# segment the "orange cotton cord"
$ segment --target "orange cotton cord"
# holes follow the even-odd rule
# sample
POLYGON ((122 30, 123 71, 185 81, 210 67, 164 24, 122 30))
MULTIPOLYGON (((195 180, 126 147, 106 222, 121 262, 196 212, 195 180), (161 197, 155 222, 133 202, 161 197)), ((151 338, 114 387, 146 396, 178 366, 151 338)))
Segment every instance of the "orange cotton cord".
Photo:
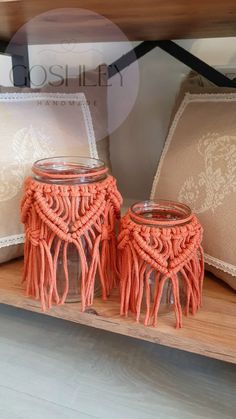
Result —
POLYGON ((121 315, 127 316, 130 309, 136 316, 136 322, 140 321, 142 304, 146 309, 144 321, 145 325, 157 325, 158 315, 164 288, 167 281, 170 281, 176 320, 176 328, 182 327, 182 312, 179 289, 180 276, 184 286, 186 298, 185 307, 185 314, 188 315, 190 311, 195 314, 201 304, 204 273, 204 257, 201 245, 203 230, 196 216, 192 213, 181 226, 179 221, 174 222, 174 226, 168 226, 168 221, 145 220, 145 225, 140 223, 144 219, 129 211, 121 221, 121 229, 118 240, 120 280, 121 298, 121 315), (150 284, 152 280, 154 289, 152 303, 150 284))
POLYGON ((112 289, 117 282, 116 251, 116 236, 115 231, 117 221, 120 217, 120 208, 122 200, 116 186, 116 180, 109 175, 103 180, 98 182, 75 185, 64 185, 43 183, 29 177, 25 183, 25 190, 21 206, 21 217, 25 227, 24 275, 23 279, 26 283, 26 289, 27 295, 40 300, 44 311, 51 307, 53 303, 58 304, 64 303, 68 294, 69 284, 67 258, 68 246, 71 242, 76 248, 80 258, 81 268, 81 300, 82 310, 93 303, 95 279, 98 272, 100 279, 103 299, 106 299, 112 289), (63 295, 59 297, 57 287, 57 260, 62 249, 65 286, 63 295), (86 252, 83 245, 85 242, 88 246, 91 263, 88 264, 86 252))

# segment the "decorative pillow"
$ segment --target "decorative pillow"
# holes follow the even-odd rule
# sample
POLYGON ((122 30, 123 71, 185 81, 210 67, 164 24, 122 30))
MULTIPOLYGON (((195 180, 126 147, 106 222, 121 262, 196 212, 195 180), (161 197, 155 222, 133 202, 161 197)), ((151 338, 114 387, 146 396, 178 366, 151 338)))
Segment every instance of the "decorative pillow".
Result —
POLYGON ((204 228, 204 239, 203 243, 207 268, 236 289, 236 226, 234 209, 236 204, 236 93, 229 94, 186 94, 172 123, 154 181, 151 196, 153 198, 172 199, 187 203, 198 216, 204 228))
POLYGON ((22 246, 13 246, 24 242, 23 230, 19 217, 19 206, 22 193, 22 184, 25 177, 30 174, 31 165, 34 161, 44 157, 60 155, 78 155, 97 157, 97 152, 92 120, 84 93, 67 94, 57 93, 0 93, 0 110, 1 114, 0 125, 1 150, 0 157, 0 212, 1 216, 0 223, 0 262, 22 255, 22 246))
POLYGON ((93 123, 98 155, 100 159, 102 159, 111 171, 111 168, 109 138, 107 130, 107 93, 108 77, 107 64, 101 64, 101 65, 91 70, 85 72, 76 78, 71 78, 59 79, 59 82, 51 82, 41 88, 11 87, 6 87, 0 86, 0 92, 5 93, 65 93, 69 94, 74 93, 84 93, 86 97, 88 106, 91 114, 93 123))
MULTIPOLYGON (((175 116, 175 115, 179 108, 183 100, 186 93, 197 94, 204 94, 209 93, 213 94, 224 93, 234 93, 234 89, 227 87, 218 87, 198 73, 193 71, 191 71, 183 80, 180 86, 173 108, 171 116, 171 123, 175 116)), ((232 72, 224 71, 222 73, 231 79, 235 79, 236 73, 232 71, 232 72)))

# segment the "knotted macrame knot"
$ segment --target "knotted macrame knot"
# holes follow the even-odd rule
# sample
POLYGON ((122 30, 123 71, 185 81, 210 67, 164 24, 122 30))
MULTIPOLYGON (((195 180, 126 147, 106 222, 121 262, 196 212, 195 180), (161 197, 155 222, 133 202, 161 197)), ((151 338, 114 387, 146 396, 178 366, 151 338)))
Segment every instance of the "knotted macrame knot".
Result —
POLYGON ((182 327, 182 311, 179 284, 182 283, 186 298, 185 307, 185 313, 189 314, 190 309, 194 315, 201 304, 202 287, 204 275, 204 257, 201 243, 203 230, 196 216, 192 214, 188 219, 188 225, 181 224, 174 228, 163 225, 150 226, 146 224, 142 225, 134 220, 129 212, 121 219, 121 230, 118 237, 119 263, 120 271, 121 297, 121 315, 127 315, 130 309, 136 316, 138 322, 141 316, 141 310, 146 304, 146 311, 144 325, 157 324, 158 313, 162 299, 162 295, 166 288, 167 284, 171 291, 176 318, 176 327, 182 327))
POLYGON ((101 238, 102 242, 104 240, 111 240, 111 238, 115 235, 114 230, 110 227, 112 226, 107 225, 103 225, 102 230, 101 238))
POLYGON ((95 279, 100 278, 101 292, 105 300, 118 279, 117 268, 116 243, 113 239, 120 212, 120 208, 122 200, 112 176, 109 175, 101 181, 91 184, 65 185, 59 184, 48 184, 29 177, 25 183, 25 191, 21 206, 21 219, 25 226, 26 237, 24 257, 24 279, 26 283, 27 295, 41 299, 41 304, 44 311, 54 303, 64 303, 67 297, 71 281, 69 266, 72 247, 77 254, 82 274, 77 278, 79 282, 82 311, 93 302, 95 279), (59 257, 61 268, 64 272, 62 289, 59 296, 58 281, 58 273, 59 257))
POLYGON ((26 233, 26 235, 27 239, 31 242, 33 246, 37 246, 39 245, 40 237, 40 229, 33 230, 29 229, 28 229, 26 233))

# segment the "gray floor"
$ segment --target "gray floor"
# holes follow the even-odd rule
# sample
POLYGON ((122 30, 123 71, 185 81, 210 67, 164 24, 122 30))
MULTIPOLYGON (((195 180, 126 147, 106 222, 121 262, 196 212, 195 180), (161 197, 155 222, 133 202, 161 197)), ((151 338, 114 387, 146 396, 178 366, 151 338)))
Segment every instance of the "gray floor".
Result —
POLYGON ((110 419, 191 418, 235 418, 236 401, 235 397, 236 383, 236 366, 147 343, 36 314, 30 313, 0 305, 0 419, 87 419, 91 418, 110 419))

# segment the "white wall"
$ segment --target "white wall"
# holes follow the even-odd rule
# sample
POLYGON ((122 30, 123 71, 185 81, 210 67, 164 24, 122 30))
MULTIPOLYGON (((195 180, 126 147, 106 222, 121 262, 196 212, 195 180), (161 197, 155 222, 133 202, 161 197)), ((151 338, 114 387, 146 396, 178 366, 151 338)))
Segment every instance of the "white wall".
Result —
POLYGON ((10 75, 12 65, 12 61, 11 56, 7 55, 1 55, 0 53, 0 85, 5 86, 12 86, 12 83, 10 75))
POLYGON ((140 80, 139 93, 134 108, 122 126, 111 135, 111 147, 113 170, 118 179, 121 190, 125 196, 135 199, 147 199, 150 194, 152 181, 164 142, 168 127, 171 111, 180 82, 184 75, 188 70, 185 66, 174 60, 161 50, 154 50, 141 59, 139 63, 140 73, 140 80))
MULTIPOLYGON (((152 181, 168 129, 169 120, 175 97, 178 91, 179 85, 184 76, 188 73, 189 69, 159 49, 155 49, 139 61, 140 81, 138 96, 134 107, 129 116, 119 128, 111 134, 111 150, 113 171, 119 182, 119 186, 124 196, 136 199, 148 198, 150 193, 152 181)), ((78 57, 78 47, 83 55, 83 60, 91 69, 101 62, 101 56, 105 57, 108 64, 127 51, 127 45, 123 43, 113 43, 111 44, 97 44, 95 49, 92 44, 76 46, 77 54, 72 48, 71 52, 64 44, 62 52, 62 46, 49 45, 45 46, 31 46, 29 49, 30 65, 41 63, 47 65, 58 63, 63 64, 66 55, 66 62, 70 64, 70 71, 72 76, 78 57)), ((191 40, 176 41, 180 44, 210 64, 232 70, 236 69, 236 51, 235 38, 223 38, 221 39, 191 40)), ((7 84, 6 73, 1 66, 0 83, 7 84)), ((35 78, 40 80, 40 74, 34 74, 35 78)), ((5 64, 9 66, 9 60, 5 64)))

